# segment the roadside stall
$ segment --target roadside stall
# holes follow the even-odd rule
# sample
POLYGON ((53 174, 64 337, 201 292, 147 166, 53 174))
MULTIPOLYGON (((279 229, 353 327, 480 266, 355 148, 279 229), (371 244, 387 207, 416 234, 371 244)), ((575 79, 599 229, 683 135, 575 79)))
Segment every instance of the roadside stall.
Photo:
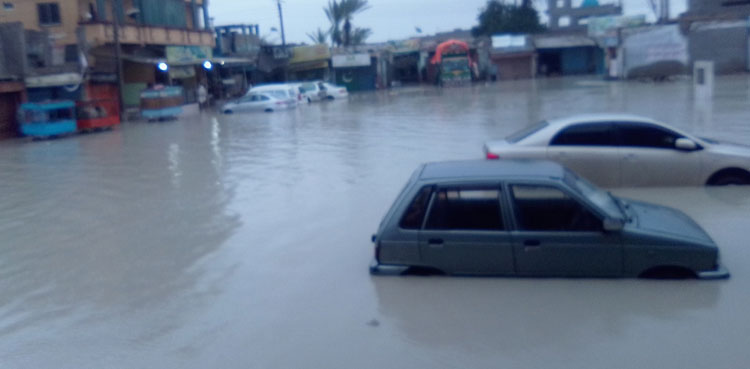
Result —
POLYGON ((115 100, 107 100, 103 99, 101 100, 80 101, 76 103, 77 121, 77 126, 79 131, 86 131, 106 129, 111 129, 115 126, 120 124, 120 118, 118 102, 115 100))
POLYGON ((162 86, 158 86, 143 91, 140 95, 141 99, 141 113, 143 117, 149 121, 172 119, 181 114, 184 100, 183 89, 178 86, 172 86, 166 87, 162 86))
POLYGON ((22 135, 37 138, 47 138, 76 132, 75 105, 73 101, 63 100, 65 101, 53 101, 29 103, 21 104, 18 113, 18 119, 22 135))

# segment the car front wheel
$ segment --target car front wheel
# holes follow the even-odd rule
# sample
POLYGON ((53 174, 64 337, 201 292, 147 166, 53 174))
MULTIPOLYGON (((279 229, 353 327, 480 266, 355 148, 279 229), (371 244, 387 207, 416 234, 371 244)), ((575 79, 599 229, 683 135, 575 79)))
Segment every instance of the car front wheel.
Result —
POLYGON ((713 181, 712 185, 718 186, 741 185, 746 185, 750 184, 750 181, 746 178, 740 176, 734 175, 727 175, 720 177, 713 181))

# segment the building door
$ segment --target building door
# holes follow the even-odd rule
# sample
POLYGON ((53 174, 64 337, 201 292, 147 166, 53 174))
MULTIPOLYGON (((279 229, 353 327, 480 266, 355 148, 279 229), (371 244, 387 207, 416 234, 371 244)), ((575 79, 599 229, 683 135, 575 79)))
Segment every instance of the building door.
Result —
POLYGON ((20 102, 20 94, 16 92, 17 93, 4 93, 0 94, 0 139, 7 138, 16 137, 18 133, 18 123, 16 117, 17 108, 20 102))

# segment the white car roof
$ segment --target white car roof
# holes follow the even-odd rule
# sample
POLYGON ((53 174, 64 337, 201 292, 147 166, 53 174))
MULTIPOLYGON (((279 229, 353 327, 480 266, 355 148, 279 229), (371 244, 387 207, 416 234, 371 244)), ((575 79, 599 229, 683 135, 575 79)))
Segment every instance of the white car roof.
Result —
POLYGON ((265 85, 261 85, 250 88, 252 89, 249 90, 253 92, 258 91, 283 90, 287 90, 294 87, 293 85, 287 84, 269 84, 265 85))
POLYGON ((619 122, 624 121, 634 122, 651 123, 659 125, 664 125, 650 118, 632 114, 610 113, 600 113, 598 114, 582 114, 546 120, 550 125, 559 126, 564 126, 576 123, 599 122, 615 121, 619 122))

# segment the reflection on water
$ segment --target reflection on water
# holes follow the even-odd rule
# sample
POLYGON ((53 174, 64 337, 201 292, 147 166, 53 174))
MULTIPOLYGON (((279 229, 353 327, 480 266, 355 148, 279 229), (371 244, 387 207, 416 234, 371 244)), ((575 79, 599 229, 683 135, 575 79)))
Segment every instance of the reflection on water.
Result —
POLYGON ((163 124, 130 123, 115 131, 40 142, 3 142, 0 148, 0 307, 0 360, 7 367, 159 367, 166 368, 322 366, 339 367, 547 367, 564 357, 566 367, 605 367, 595 352, 605 352, 622 367, 666 366, 705 367, 749 361, 744 344, 750 326, 745 311, 750 301, 745 289, 750 263, 745 238, 750 201, 748 189, 618 189, 617 194, 679 207, 695 218, 718 243, 732 280, 707 282, 657 282, 630 280, 555 280, 429 277, 371 278, 366 269, 373 252, 368 238, 414 168, 425 161, 480 158, 482 143, 542 119, 576 113, 614 111, 648 115, 702 135, 745 141, 749 138, 746 78, 718 79, 717 90, 706 115, 687 106, 693 103, 689 83, 602 82, 596 79, 558 79, 507 82, 452 89, 417 87, 350 95, 350 99, 302 106, 297 110, 264 114, 214 115, 208 111, 163 124))

